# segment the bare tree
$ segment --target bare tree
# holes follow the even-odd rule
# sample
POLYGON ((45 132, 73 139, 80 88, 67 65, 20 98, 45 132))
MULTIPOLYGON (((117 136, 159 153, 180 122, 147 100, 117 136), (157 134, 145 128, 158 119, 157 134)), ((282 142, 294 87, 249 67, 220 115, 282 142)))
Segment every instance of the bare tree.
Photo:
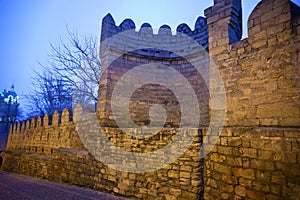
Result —
POLYGON ((35 76, 33 79, 33 86, 31 94, 25 96, 29 103, 27 106, 28 113, 28 117, 34 117, 47 114, 53 114, 55 110, 62 112, 64 108, 72 109, 72 88, 62 79, 60 77, 48 72, 41 73, 35 72, 35 76))
POLYGON ((66 42, 61 41, 61 43, 58 47, 51 44, 52 52, 50 56, 49 66, 46 69, 52 73, 58 75, 69 86, 73 89, 72 95, 74 104, 79 102, 88 103, 96 103, 98 98, 98 90, 100 78, 101 65, 99 57, 98 48, 98 38, 92 37, 93 36, 86 37, 88 36, 81 37, 75 32, 70 32, 67 27, 68 37, 68 41, 66 42))
POLYGON ((43 73, 35 72, 33 79, 33 85, 32 94, 25 96, 29 101, 27 108, 31 112, 27 115, 30 117, 47 114, 51 114, 56 110, 61 111, 65 108, 71 108, 80 102, 92 104, 96 104, 98 99, 98 91, 100 76, 101 65, 98 52, 98 38, 90 36, 81 36, 75 32, 71 32, 67 27, 67 41, 61 40, 58 46, 51 44, 51 50, 48 63, 44 64, 39 63, 43 69, 43 73))

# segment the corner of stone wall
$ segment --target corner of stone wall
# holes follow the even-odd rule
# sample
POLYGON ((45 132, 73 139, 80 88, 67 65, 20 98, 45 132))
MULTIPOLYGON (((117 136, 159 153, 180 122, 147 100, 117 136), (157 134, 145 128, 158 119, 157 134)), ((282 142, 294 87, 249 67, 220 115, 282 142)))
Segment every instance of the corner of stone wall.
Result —
POLYGON ((299 68, 300 48, 298 6, 287 0, 262 0, 253 11, 248 21, 249 37, 232 45, 227 30, 232 11, 231 6, 224 1, 216 1, 214 6, 205 11, 209 27, 209 38, 210 54, 218 66, 225 85, 227 97, 227 108, 226 125, 222 128, 220 136, 215 146, 205 158, 204 163, 204 199, 298 199, 300 191, 299 142, 297 138, 300 130, 299 101, 294 101, 299 98, 299 68))
POLYGON ((240 40, 242 35, 242 13, 241 0, 225 0, 227 1, 219 0, 214 0, 214 5, 211 7, 205 10, 205 16, 206 16, 209 29, 209 52, 211 56, 215 56, 223 52, 228 52, 229 48, 229 45, 240 40))

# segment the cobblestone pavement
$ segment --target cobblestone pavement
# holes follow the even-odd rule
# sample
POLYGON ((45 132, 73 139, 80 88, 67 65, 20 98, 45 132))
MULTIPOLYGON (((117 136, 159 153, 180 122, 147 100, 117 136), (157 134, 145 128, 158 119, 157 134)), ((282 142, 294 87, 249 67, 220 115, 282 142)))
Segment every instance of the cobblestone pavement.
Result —
POLYGON ((22 175, 0 171, 0 200, 64 200, 62 199, 69 200, 69 199, 76 200, 125 200, 124 198, 118 197, 108 194, 95 191, 90 189, 86 189, 67 185, 54 183, 44 180, 42 180, 22 175))

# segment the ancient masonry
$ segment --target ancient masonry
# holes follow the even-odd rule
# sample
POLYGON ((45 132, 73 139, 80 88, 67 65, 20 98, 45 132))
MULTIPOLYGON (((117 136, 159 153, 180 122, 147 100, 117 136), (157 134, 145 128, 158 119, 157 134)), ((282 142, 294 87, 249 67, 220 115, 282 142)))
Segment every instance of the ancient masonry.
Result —
MULTIPOLYGON (((207 125, 211 123, 211 101, 209 90, 219 87, 212 79, 208 89, 203 79, 188 61, 167 51, 154 49, 143 49, 124 54, 107 67, 105 61, 119 47, 112 47, 100 54, 104 68, 100 85, 97 113, 98 119, 110 141, 128 151, 144 153, 157 149, 167 144, 178 131, 179 124, 180 106, 177 99, 171 91, 159 85, 149 84, 134 93, 130 105, 132 119, 140 126, 149 124, 148 111, 153 104, 160 104, 165 108, 168 115, 165 126, 157 135, 144 140, 137 139, 121 131, 118 127, 111 110, 111 102, 112 92, 119 79, 129 70, 140 64, 154 63, 168 65, 182 74, 188 81, 196 93, 201 113, 199 126, 184 131, 197 133, 190 148, 174 162, 156 171, 139 173, 132 173, 115 170, 98 161, 86 150, 79 137, 72 118, 66 109, 60 116, 57 112, 52 116, 45 116, 11 126, 7 151, 1 154, 2 170, 10 171, 58 182, 76 185, 137 199, 279 199, 300 199, 300 101, 299 97, 300 85, 300 8, 290 0, 263 0, 256 6, 248 20, 248 38, 241 40, 241 0, 214 0, 214 6, 205 10, 205 18, 199 17, 193 31, 185 24, 178 25, 177 31, 191 37, 205 48, 218 67, 225 86, 227 101, 225 124, 221 127, 209 127, 221 134, 215 146, 204 159, 200 159, 200 146, 211 142, 209 137, 204 137, 209 130, 207 125)), ((101 38, 102 44, 116 34, 132 29, 132 38, 139 34, 147 34, 151 37, 157 37, 162 34, 174 37, 166 24, 159 30, 158 35, 153 35, 150 24, 144 24, 139 32, 135 32, 135 24, 127 18, 118 27, 109 13, 103 20, 101 38)), ((132 47, 136 44, 124 44, 132 47)))

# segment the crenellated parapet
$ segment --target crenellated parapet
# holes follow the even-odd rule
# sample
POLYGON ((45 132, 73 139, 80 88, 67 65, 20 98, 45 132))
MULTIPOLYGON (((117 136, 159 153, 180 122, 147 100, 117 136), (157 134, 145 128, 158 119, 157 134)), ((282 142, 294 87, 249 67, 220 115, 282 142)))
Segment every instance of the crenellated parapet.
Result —
POLYGON ((64 109, 62 113, 55 111, 53 115, 48 115, 40 116, 21 122, 11 125, 7 148, 7 150, 11 151, 15 151, 31 153, 51 154, 53 152, 53 148, 69 148, 81 150, 84 149, 83 145, 80 140, 76 131, 75 130, 74 122, 72 120, 72 113, 68 109, 64 109))
POLYGON ((12 125, 13 131, 10 133, 15 134, 19 134, 23 133, 28 130, 31 129, 38 129, 45 126, 45 127, 51 125, 52 120, 52 116, 50 116, 46 114, 47 115, 35 117, 27 120, 25 121, 18 122, 12 125))
POLYGON ((10 132, 12 134, 20 134, 25 132, 30 129, 39 129, 43 127, 58 126, 63 126, 72 123, 72 113, 69 109, 65 108, 61 114, 57 111, 54 112, 52 116, 47 114, 43 116, 39 116, 35 118, 34 117, 25 121, 19 122, 16 123, 11 125, 10 132))
POLYGON ((208 49, 208 31, 207 20, 203 17, 199 17, 196 21, 195 26, 193 31, 187 24, 183 23, 178 25, 176 32, 177 33, 172 37, 172 32, 171 28, 167 25, 162 25, 159 29, 157 34, 154 34, 152 26, 148 23, 142 24, 139 30, 136 30, 136 26, 133 20, 129 19, 125 19, 118 27, 110 13, 103 18, 102 22, 101 37, 101 41, 104 41, 109 38, 122 32, 127 31, 133 30, 136 35, 147 35, 147 37, 158 37, 161 35, 167 35, 176 40, 176 35, 178 33, 186 35, 198 42, 204 49, 208 49))

